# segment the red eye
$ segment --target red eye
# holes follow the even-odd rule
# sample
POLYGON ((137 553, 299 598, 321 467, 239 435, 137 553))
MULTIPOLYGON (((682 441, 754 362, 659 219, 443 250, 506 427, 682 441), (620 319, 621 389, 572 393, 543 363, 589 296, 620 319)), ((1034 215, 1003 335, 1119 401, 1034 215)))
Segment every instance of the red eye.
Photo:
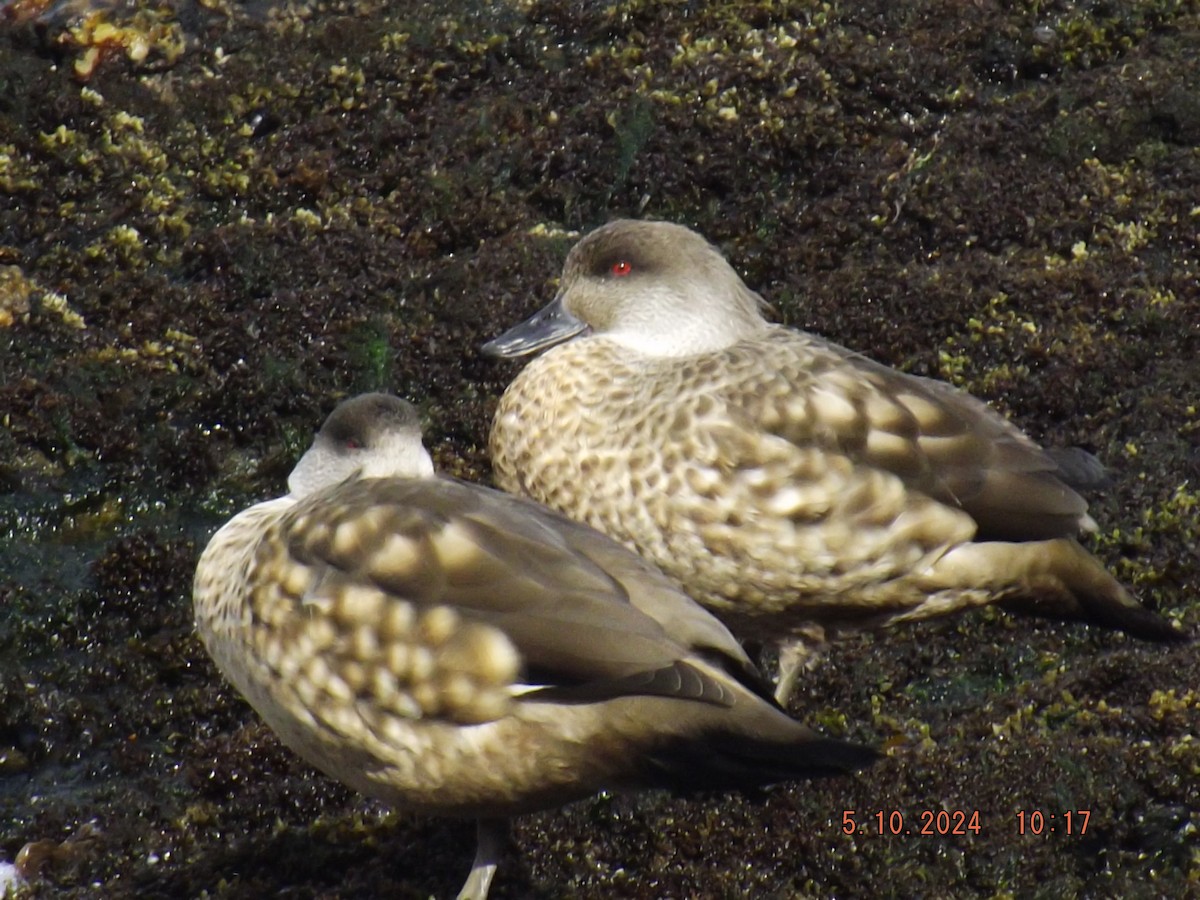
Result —
POLYGON ((346 449, 351 450, 360 450, 362 446, 358 439, 350 438, 345 441, 345 445, 346 449))
POLYGON ((632 272, 632 264, 625 260, 619 260, 611 265, 611 272, 614 277, 624 277, 628 275, 632 272))

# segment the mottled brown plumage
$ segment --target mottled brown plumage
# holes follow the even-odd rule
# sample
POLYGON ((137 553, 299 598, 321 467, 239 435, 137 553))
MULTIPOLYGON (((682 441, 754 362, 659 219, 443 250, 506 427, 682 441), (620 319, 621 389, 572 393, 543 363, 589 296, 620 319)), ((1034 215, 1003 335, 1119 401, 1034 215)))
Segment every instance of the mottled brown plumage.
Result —
POLYGON ((200 560, 193 589, 197 629, 218 666, 287 745, 327 773, 360 791, 407 811, 480 819, 480 853, 460 897, 485 897, 501 844, 503 817, 559 805, 608 788, 726 789, 851 770, 872 761, 872 750, 819 736, 775 707, 760 676, 730 633, 649 564, 608 538, 533 503, 469 484, 434 477, 411 406, 386 395, 365 395, 339 405, 289 479, 290 494, 241 512, 215 535, 200 560))
POLYGON ((1095 480, 1100 466, 1083 452, 1051 455, 982 402, 946 384, 897 372, 813 335, 770 324, 762 317, 763 302, 701 236, 669 223, 617 221, 589 233, 569 254, 555 303, 484 348, 496 356, 517 356, 568 341, 529 363, 505 392, 495 416, 490 443, 496 482, 506 491, 527 495, 611 535, 654 562, 744 637, 787 643, 795 636, 921 619, 995 602, 1050 615, 1081 618, 1152 640, 1184 637, 1172 624, 1140 606, 1074 538, 1094 526, 1082 497, 1068 484, 1095 480))

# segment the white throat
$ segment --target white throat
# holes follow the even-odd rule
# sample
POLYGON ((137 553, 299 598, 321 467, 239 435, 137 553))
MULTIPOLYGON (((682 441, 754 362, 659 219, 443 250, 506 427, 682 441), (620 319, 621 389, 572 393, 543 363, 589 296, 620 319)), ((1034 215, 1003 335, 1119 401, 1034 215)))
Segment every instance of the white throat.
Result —
MULTIPOLYGON (((640 355, 653 358, 679 358, 698 355, 722 350, 761 330, 767 324, 761 320, 748 320, 736 306, 721 308, 706 297, 698 298, 676 288, 661 285, 640 290, 637 306, 623 314, 618 325, 602 332, 602 336, 640 355)), ((701 292, 713 289, 711 284, 684 284, 701 292)))
POLYGON ((427 478, 433 476, 434 470, 431 458, 420 441, 419 434, 407 433, 392 433, 380 436, 370 448, 347 449, 337 448, 319 440, 303 455, 288 478, 288 486, 291 497, 298 499, 354 476, 365 478, 427 478))
POLYGON ((412 478, 426 478, 434 476, 434 469, 431 457, 422 444, 419 433, 392 433, 382 437, 370 450, 362 453, 361 476, 366 478, 387 477, 412 478))

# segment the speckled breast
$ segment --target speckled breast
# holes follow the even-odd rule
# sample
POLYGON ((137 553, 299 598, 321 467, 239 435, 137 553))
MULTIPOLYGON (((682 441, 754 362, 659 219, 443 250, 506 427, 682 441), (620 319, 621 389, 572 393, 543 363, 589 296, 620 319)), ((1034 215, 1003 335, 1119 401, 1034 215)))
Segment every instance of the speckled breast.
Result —
POLYGON ((497 483, 505 491, 527 495, 616 538, 654 562, 698 600, 730 617, 771 620, 770 627, 826 619, 886 618, 925 601, 922 593, 903 582, 903 576, 953 543, 969 539, 975 527, 968 516, 907 490, 900 478, 880 467, 859 464, 834 442, 819 439, 842 411, 823 397, 825 381, 838 378, 838 358, 816 342, 809 345, 783 330, 715 353, 683 359, 646 359, 602 338, 579 339, 533 360, 514 380, 499 403, 489 444, 497 483))

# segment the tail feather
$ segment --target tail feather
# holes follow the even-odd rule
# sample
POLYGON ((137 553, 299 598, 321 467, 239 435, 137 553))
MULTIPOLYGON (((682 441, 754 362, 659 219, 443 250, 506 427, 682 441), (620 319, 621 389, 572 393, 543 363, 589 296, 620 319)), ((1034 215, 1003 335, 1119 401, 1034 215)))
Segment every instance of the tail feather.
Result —
POLYGON ((752 789, 785 782, 846 774, 869 766, 880 758, 879 752, 867 746, 822 736, 780 713, 776 714, 787 726, 772 728, 777 734, 767 737, 738 734, 714 734, 704 741, 690 740, 669 744, 647 758, 653 770, 652 781, 658 786, 678 792, 741 790, 752 789))
POLYGON ((1037 593, 1027 597, 1015 597, 1002 603, 1007 610, 1035 615, 1049 615, 1078 620, 1124 632, 1140 639, 1164 642, 1187 642, 1193 637, 1159 614, 1145 607, 1127 590, 1092 556, 1077 543, 1072 540, 1053 542, 1062 548, 1058 555, 1062 560, 1060 570, 1067 592, 1056 608, 1054 601, 1062 592, 1044 592, 1049 604, 1044 612, 1045 601, 1037 593))
POLYGON ((1036 616, 1079 620, 1122 631, 1145 640, 1172 642, 1191 641, 1192 636, 1158 614, 1146 608, 1111 575, 1098 560, 1071 538, 1046 541, 1013 543, 991 542, 964 545, 953 550, 936 564, 934 577, 944 583, 953 582, 994 590, 1001 606, 1007 610, 1036 616))
POLYGON ((1094 455, 1079 447, 1055 447, 1045 448, 1044 452, 1057 466, 1055 475, 1074 490, 1092 490, 1107 487, 1112 484, 1112 479, 1103 463, 1094 455))

